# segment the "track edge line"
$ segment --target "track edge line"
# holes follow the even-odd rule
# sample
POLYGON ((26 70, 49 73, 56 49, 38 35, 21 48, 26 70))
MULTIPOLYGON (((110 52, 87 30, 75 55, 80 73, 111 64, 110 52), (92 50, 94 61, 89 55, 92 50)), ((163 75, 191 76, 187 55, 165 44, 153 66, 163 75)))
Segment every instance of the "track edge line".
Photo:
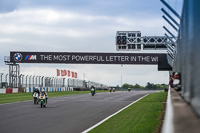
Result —
POLYGON ((144 96, 140 98, 135 101, 134 101, 128 105, 118 111, 111 115, 107 117, 101 121, 89 128, 82 132, 82 133, 86 133, 90 131, 100 125, 107 120, 116 115, 127 108, 140 100, 150 94, 148 94, 144 95, 144 96))

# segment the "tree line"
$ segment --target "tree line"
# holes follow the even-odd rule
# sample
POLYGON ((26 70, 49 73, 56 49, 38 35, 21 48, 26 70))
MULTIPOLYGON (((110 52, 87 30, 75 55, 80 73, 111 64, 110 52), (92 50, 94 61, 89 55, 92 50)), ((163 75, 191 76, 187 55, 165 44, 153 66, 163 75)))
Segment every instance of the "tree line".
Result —
POLYGON ((135 85, 130 84, 126 83, 122 85, 122 89, 129 89, 127 88, 136 89, 145 89, 154 90, 159 89, 157 90, 161 89, 165 89, 169 87, 168 86, 167 84, 154 84, 149 82, 144 86, 142 86, 136 83, 135 85))

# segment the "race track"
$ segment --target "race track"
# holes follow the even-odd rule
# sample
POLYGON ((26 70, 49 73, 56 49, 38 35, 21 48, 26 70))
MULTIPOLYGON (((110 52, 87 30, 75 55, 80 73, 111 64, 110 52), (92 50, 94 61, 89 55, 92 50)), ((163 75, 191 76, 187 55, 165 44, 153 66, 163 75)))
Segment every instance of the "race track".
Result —
POLYGON ((33 100, 29 101, 0 105, 0 133, 60 133, 80 133, 94 125, 100 121, 136 100, 145 95, 156 91, 132 91, 130 92, 98 93, 93 96, 90 94, 85 94, 68 96, 53 98, 49 98, 48 103, 46 108, 42 108, 38 105, 33 105, 33 100))

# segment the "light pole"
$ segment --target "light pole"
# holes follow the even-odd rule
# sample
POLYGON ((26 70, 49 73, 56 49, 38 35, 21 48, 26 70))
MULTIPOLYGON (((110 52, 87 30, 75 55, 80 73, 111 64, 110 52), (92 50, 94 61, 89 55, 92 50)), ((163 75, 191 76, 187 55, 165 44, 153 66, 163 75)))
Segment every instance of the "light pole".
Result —
POLYGON ((46 77, 45 80, 45 86, 48 87, 49 87, 50 83, 49 80, 50 82, 49 77, 46 77))
POLYGON ((41 76, 37 76, 39 77, 39 86, 40 88, 40 84, 41 76))
POLYGON ((56 77, 54 77, 53 80, 53 87, 55 87, 55 83, 56 77))
POLYGON ((48 77, 45 77, 44 82, 45 80, 45 87, 48 87, 48 79, 47 81, 48 77))
POLYGON ((31 79, 32 75, 30 75, 29 80, 29 87, 31 87, 31 79))
POLYGON ((51 88, 51 77, 48 77, 49 88, 50 86, 51 88))
POLYGON ((60 87, 60 77, 58 80, 58 87, 60 87))
POLYGON ((6 89, 8 87, 7 78, 8 74, 6 74, 6 89))
POLYGON ((1 82, 0 86, 2 89, 2 77, 3 73, 0 73, 1 77, 1 82))
POLYGON ((63 83, 62 87, 66 86, 65 85, 65 78, 63 78, 63 83))
POLYGON ((23 87, 24 80, 24 76, 26 75, 22 75, 22 82, 21 86, 23 87))
POLYGON ((69 80, 71 81, 70 77, 69 79, 68 77, 68 87, 70 87, 69 80))
POLYGON ((52 77, 52 87, 55 87, 54 81, 55 83, 55 77, 52 77))
POLYGON ((27 86, 28 75, 26 75, 26 88, 27 86))
POLYGON ((36 76, 36 87, 37 85, 37 78, 40 76, 36 76))
POLYGON ((75 79, 73 79, 73 87, 75 87, 75 79))
POLYGON ((54 77, 51 77, 51 87, 53 87, 54 77))
POLYGON ((34 82, 35 74, 33 77, 33 88, 34 86, 34 82))
POLYGON ((54 87, 57 87, 56 80, 57 82, 57 78, 55 76, 54 83, 54 87))
POLYGON ((42 76, 42 87, 44 87, 44 76, 42 76))
POLYGON ((20 74, 19 77, 19 86, 20 88, 22 83, 21 82, 21 78, 22 74, 20 74))
POLYGON ((6 74, 6 78, 5 81, 7 84, 7 78, 8 74, 6 74))

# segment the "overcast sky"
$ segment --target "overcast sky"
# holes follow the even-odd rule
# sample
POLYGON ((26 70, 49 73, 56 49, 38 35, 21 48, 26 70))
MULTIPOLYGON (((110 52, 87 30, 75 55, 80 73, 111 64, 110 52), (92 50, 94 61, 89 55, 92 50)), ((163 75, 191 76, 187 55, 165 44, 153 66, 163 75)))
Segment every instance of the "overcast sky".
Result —
MULTIPOLYGON (((0 0, 0 73, 8 73, 8 67, 4 63, 4 56, 9 56, 10 51, 16 51, 61 52, 116 52, 115 40, 116 31, 141 31, 142 36, 164 35, 165 32, 162 26, 170 27, 162 18, 163 13, 160 9, 165 6, 158 0, 0 0)), ((63 69, 75 71, 78 73, 78 78, 83 80, 83 75, 84 73, 87 80, 93 81, 110 85, 121 85, 121 76, 122 78, 122 83, 137 84, 144 85, 148 82, 156 84, 168 83, 168 72, 157 71, 157 65, 88 65, 56 64, 20 64, 21 68, 21 74, 43 76, 56 76, 56 69, 63 69)), ((182 0, 165 0, 181 15, 182 0)), ((177 33, 171 29, 171 30, 175 35, 177 33)))

